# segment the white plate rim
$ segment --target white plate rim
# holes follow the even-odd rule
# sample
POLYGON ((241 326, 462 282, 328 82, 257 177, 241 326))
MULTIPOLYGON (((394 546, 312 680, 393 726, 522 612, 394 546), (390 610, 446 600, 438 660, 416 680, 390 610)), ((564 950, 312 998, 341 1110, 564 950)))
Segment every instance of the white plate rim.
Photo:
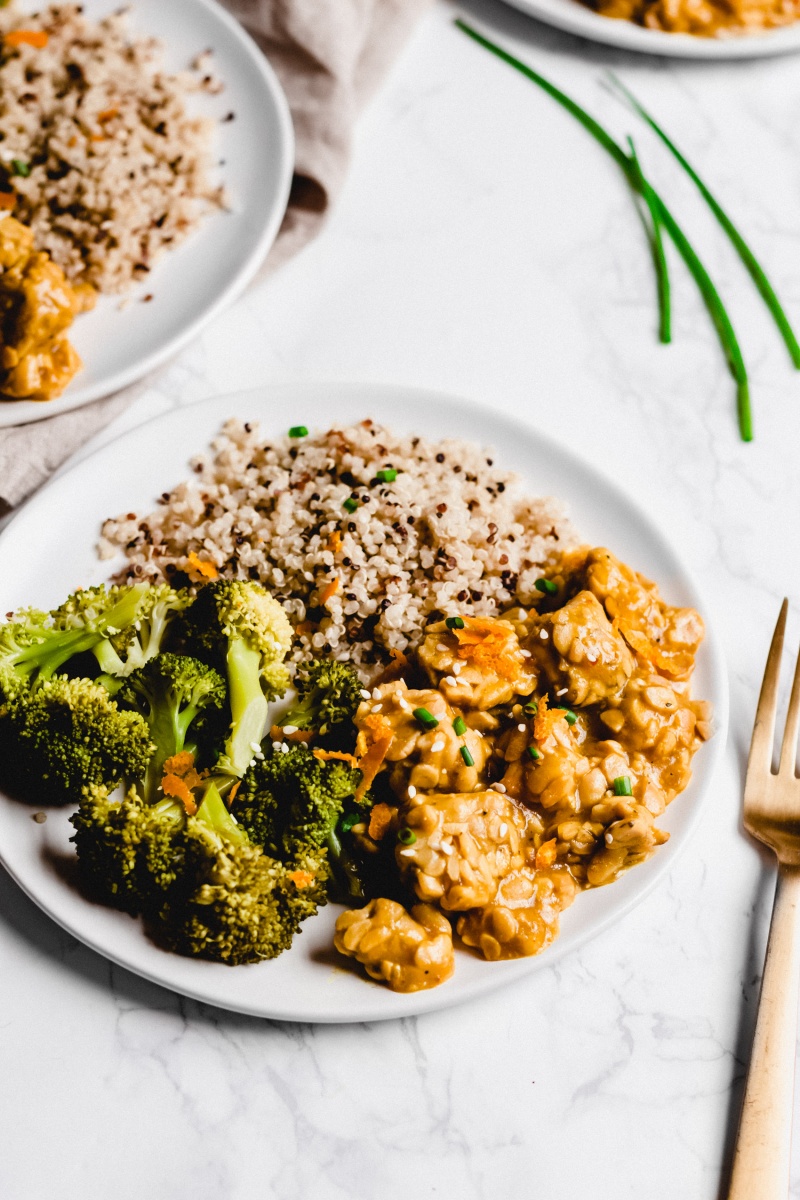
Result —
MULTIPOLYGON (((215 0, 183 0, 205 10, 223 26, 260 76, 272 103, 280 141, 271 149, 276 167, 275 204, 265 212, 266 218, 247 258, 206 308, 179 333, 127 367, 83 387, 79 378, 59 397, 51 401, 0 400, 0 429, 39 422, 79 408, 120 391, 143 379, 172 359, 218 315, 240 296, 255 276, 277 236, 287 208, 294 169, 295 137, 289 104, 273 67, 244 26, 215 0)), ((212 214, 206 219, 214 220, 223 214, 212 214)), ((181 245, 191 246, 191 238, 181 245)))
MULTIPOLYGON (((344 1013, 315 1008, 313 1003, 300 1013, 273 1001, 254 1005, 203 982, 203 967, 214 966, 158 951, 141 935, 159 966, 135 963, 79 922, 71 921, 38 894, 35 880, 18 869, 0 840, 0 863, 30 899, 69 934, 105 958, 151 982, 205 1004, 266 1019, 304 1023, 358 1023, 401 1018, 461 1004, 553 964, 621 920, 646 897, 669 872, 695 834, 727 740, 729 700, 727 667, 702 592, 669 538, 627 492, 595 466, 552 437, 540 434, 533 426, 477 402, 430 389, 398 385, 317 381, 267 385, 189 404, 152 419, 121 435, 59 476, 33 497, 0 535, 0 562, 8 542, 33 522, 86 471, 93 471, 120 454, 130 454, 137 443, 146 444, 150 435, 175 423, 190 422, 193 415, 214 414, 217 425, 234 410, 250 412, 254 421, 264 422, 270 401, 280 413, 288 403, 297 411, 297 395, 313 396, 329 410, 334 425, 336 401, 358 402, 365 414, 378 402, 396 406, 409 403, 422 414, 433 405, 456 415, 468 410, 472 416, 529 442, 535 441, 545 453, 567 461, 583 476, 630 510, 679 573, 682 587, 705 617, 706 635, 702 651, 714 706, 715 737, 701 749, 702 784, 696 787, 694 779, 683 796, 692 803, 680 840, 674 840, 635 871, 639 884, 605 916, 567 938, 562 935, 541 955, 508 963, 488 964, 481 979, 458 987, 458 960, 455 979, 440 988, 400 997, 375 983, 363 982, 364 1000, 344 1013), (197 974, 197 983, 182 978, 185 966, 197 974)), ((18 807, 0 793, 0 835, 5 807, 18 807)), ((186 447, 187 457, 203 448, 193 442, 186 447)), ((234 970, 260 970, 269 963, 234 970)), ((177 483, 177 477, 162 482, 167 488, 177 483)))
POLYGON ((647 54, 685 59, 726 61, 778 56, 800 51, 800 22, 770 31, 717 38, 706 38, 645 28, 622 19, 606 17, 585 6, 578 0, 505 0, 514 8, 551 26, 584 39, 621 49, 647 54))

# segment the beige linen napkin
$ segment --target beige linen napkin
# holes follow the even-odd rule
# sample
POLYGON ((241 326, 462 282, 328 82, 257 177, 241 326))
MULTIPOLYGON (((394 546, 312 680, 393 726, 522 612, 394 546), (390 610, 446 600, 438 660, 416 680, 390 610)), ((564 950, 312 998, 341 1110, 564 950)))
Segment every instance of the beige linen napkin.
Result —
MULTIPOLYGON (((224 5, 239 18, 267 54, 281 81, 290 104, 296 137, 296 161, 289 206, 277 240, 259 275, 259 280, 297 252, 317 232, 345 177, 355 120, 408 35, 416 19, 431 0, 221 0, 224 5)), ((143 383, 75 411, 0 432, 0 517, 34 491, 86 440, 109 423, 147 384, 143 383)))

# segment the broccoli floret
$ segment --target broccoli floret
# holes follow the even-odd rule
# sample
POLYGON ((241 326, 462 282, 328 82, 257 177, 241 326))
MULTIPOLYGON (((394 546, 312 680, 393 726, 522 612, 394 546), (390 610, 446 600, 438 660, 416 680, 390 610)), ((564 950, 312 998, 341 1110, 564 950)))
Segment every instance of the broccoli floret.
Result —
POLYGON ((104 899, 134 914, 143 914, 156 941, 177 952, 234 964, 274 957, 288 947, 302 920, 316 910, 313 898, 313 862, 306 871, 290 868, 266 855, 232 819, 216 789, 211 787, 196 816, 187 817, 181 805, 167 799, 149 807, 133 788, 124 798, 112 799, 105 789, 90 789, 72 820, 76 830, 73 838, 86 879, 104 899))
POLYGON ((231 724, 223 754, 217 764, 218 773, 229 775, 232 781, 244 775, 262 738, 268 715, 268 701, 282 694, 288 685, 288 672, 282 663, 291 645, 292 629, 280 604, 257 583, 223 580, 205 585, 183 617, 182 628, 189 652, 207 661, 227 677, 231 724))
POLYGON ((99 586, 78 591, 51 614, 54 627, 64 631, 96 626, 110 605, 126 592, 135 591, 142 597, 133 619, 108 629, 107 635, 92 648, 104 675, 102 681, 112 692, 119 685, 116 681, 140 668, 164 649, 174 617, 188 607, 192 600, 189 590, 177 590, 167 585, 136 584, 129 588, 99 586))
POLYGON ((49 805, 79 801, 83 788, 99 785, 114 787, 124 778, 142 775, 154 750, 147 724, 138 713, 122 711, 102 686, 88 679, 58 676, 11 692, 0 708, 0 777, 8 790, 49 805))
MULTIPOLYGON (((356 807, 354 798, 361 772, 341 760, 318 758, 304 743, 296 743, 285 753, 275 750, 254 763, 243 780, 232 806, 234 816, 253 841, 263 846, 268 854, 290 864, 307 859, 319 859, 324 867, 314 875, 321 886, 333 872, 336 881, 351 897, 361 896, 356 860, 343 846, 337 827, 346 804, 349 811, 356 807)), ((318 903, 325 903, 321 887, 318 903)))
POLYGON ((319 735, 322 743, 332 748, 351 748, 355 741, 354 715, 361 701, 361 682, 351 666, 334 660, 316 660, 300 668, 293 682, 298 694, 297 700, 282 717, 282 725, 313 731, 319 735))
POLYGON ((148 764, 145 776, 140 780, 142 793, 146 802, 153 803, 162 778, 166 760, 188 749, 199 764, 203 754, 197 749, 200 744, 215 746, 224 732, 226 689, 225 681, 216 670, 196 658, 165 653, 156 656, 125 679, 116 695, 117 702, 121 707, 139 712, 148 724, 155 751, 148 764))
POLYGON ((77 593, 51 615, 32 608, 21 612, 0 627, 0 667, 12 668, 20 675, 33 680, 49 679, 79 655, 92 651, 101 661, 111 645, 110 640, 134 625, 147 604, 148 584, 138 584, 130 587, 92 590, 93 602, 80 611, 82 593, 77 593))

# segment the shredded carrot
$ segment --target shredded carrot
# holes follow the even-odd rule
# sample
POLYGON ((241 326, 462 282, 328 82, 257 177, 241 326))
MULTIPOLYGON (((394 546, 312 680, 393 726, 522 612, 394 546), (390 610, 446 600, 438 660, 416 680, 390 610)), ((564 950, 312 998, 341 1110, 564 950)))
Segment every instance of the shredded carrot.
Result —
POLYGON ((398 649, 390 649, 389 653, 392 660, 374 681, 372 686, 380 686, 385 683, 392 682, 401 677, 408 665, 409 660, 405 654, 398 649))
POLYGON ((241 786, 241 780, 238 780, 229 791, 227 801, 229 809, 232 805, 241 786))
POLYGON ((328 540, 328 547, 333 553, 337 553, 340 549, 342 545, 342 536, 341 531, 337 529, 330 534, 328 540))
POLYGON ((10 47, 17 47, 23 45, 29 45, 35 48, 44 48, 48 44, 49 36, 46 31, 21 29, 11 31, 5 34, 4 43, 10 47))
POLYGON ((16 203, 16 193, 12 192, 8 193, 4 192, 0 192, 0 209, 5 209, 9 210, 13 209, 16 203))
POLYGON ((191 551, 188 556, 187 561, 187 572, 194 583, 204 580, 208 580, 212 581, 219 578, 219 572, 214 564, 206 560, 201 560, 195 552, 191 551), (194 577, 199 575, 199 579, 194 577))
POLYGON ((538 869, 544 869, 551 866, 555 863, 557 855, 557 842, 555 838, 548 841, 544 842, 537 852, 535 858, 535 867, 538 869))
POLYGON ((334 760, 347 762, 354 768, 358 766, 358 760, 355 755, 344 752, 333 751, 329 751, 319 748, 317 748, 312 751, 313 756, 322 761, 329 761, 334 760))
POLYGON ((467 617, 463 628, 454 630, 458 645, 457 654, 460 660, 472 660, 476 665, 484 670, 492 670, 502 677, 508 679, 515 679, 519 674, 520 664, 514 650, 512 629, 491 619, 467 617))
POLYGON ((290 873, 288 877, 295 885, 299 890, 307 887, 314 881, 314 875, 307 871, 301 870, 297 870, 290 873))
POLYGON ((183 803, 187 815, 194 815, 197 811, 197 805, 194 797, 185 779, 173 774, 165 774, 161 784, 164 794, 179 800, 183 803))
POLYGON ((313 740, 314 736, 314 732, 310 730, 304 730, 298 729, 290 734, 285 733, 284 728, 278 725, 273 725, 270 730, 270 737, 273 741, 302 742, 307 743, 313 740))
POLYGON ((357 741, 358 766, 362 773, 362 779, 355 793, 355 799, 358 803, 369 789, 380 769, 393 740, 394 732, 391 723, 380 714, 369 714, 365 719, 357 741))
POLYGON ((384 837, 392 822, 394 814, 394 810, 387 804, 382 802, 377 804, 372 808, 368 830, 369 836, 375 841, 379 841, 384 837))
POLYGON ((330 599, 339 591, 340 585, 340 581, 338 577, 336 577, 326 585, 320 596, 320 606, 325 606, 330 599))

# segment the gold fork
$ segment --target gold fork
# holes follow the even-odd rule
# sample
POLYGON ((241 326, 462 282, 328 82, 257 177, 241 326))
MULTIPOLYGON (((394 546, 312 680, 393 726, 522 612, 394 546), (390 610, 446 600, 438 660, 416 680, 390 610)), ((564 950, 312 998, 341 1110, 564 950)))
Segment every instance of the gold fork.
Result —
POLYGON ((800 780, 796 772, 797 743, 800 724, 800 654, 796 665, 777 774, 771 771, 780 667, 789 601, 784 599, 770 647, 755 720, 745 786, 743 821, 748 832, 772 849, 779 861, 778 877, 761 990, 756 1028, 727 1200, 786 1200, 789 1187, 798 996, 800 981, 800 780))

